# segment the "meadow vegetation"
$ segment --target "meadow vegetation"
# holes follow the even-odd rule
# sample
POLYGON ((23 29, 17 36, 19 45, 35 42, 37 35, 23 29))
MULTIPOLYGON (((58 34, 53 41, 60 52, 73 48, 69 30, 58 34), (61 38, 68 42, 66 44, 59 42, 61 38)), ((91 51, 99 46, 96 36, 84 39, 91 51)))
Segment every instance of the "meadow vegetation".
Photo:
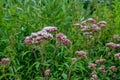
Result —
POLYGON ((120 40, 120 0, 0 0, 0 80, 120 80, 120 40))

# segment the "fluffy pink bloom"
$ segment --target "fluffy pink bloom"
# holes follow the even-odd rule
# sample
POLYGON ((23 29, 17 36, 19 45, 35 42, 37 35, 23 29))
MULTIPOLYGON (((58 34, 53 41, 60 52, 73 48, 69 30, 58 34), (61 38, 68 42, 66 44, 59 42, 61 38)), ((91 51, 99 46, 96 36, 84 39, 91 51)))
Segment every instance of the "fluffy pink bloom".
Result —
POLYGON ((66 40, 63 40, 62 44, 65 45, 71 46, 70 45, 73 43, 68 39, 64 39, 66 40))
POLYGON ((106 43, 107 48, 109 46, 113 46, 115 44, 112 42, 108 42, 110 43, 106 43))
POLYGON ((120 41, 120 36, 119 35, 115 35, 112 37, 118 41, 120 41))
POLYGON ((98 68, 102 73, 105 73, 106 72, 105 67, 106 66, 102 65, 98 68))
POLYGON ((107 23, 105 21, 101 21, 97 24, 102 28, 104 28, 105 27, 107 23))
POLYGON ((95 24, 96 22, 97 21, 92 18, 88 18, 88 20, 87 21, 92 23, 95 24))
POLYGON ((98 26, 97 24, 92 24, 91 28, 92 28, 93 31, 100 31, 101 30, 98 26))
POLYGON ((49 40, 51 40, 53 37, 53 35, 49 33, 45 30, 43 30, 35 33, 31 33, 31 36, 26 37, 24 41, 25 44, 29 44, 30 43, 35 44, 39 44, 44 41, 49 40))
POLYGON ((49 26, 42 29, 45 30, 48 32, 53 33, 57 31, 58 30, 57 27, 51 26, 49 26))
POLYGON ((108 47, 112 47, 112 49, 115 49, 117 46, 115 43, 111 42, 110 43, 106 43, 107 48, 108 47))
POLYGON ((115 57, 120 60, 120 53, 116 53, 118 54, 115 54, 115 57))
POLYGON ((115 48, 120 48, 120 44, 116 44, 115 48))
POLYGON ((100 60, 96 60, 95 63, 98 64, 103 63, 107 60, 105 59, 98 59, 100 60))
POLYGON ((63 40, 67 39, 67 35, 66 37, 63 33, 58 33, 60 34, 56 34, 56 38, 59 40, 63 40))
POLYGON ((1 62, 4 64, 8 64, 10 61, 10 59, 8 58, 2 58, 1 62))
POLYGON ((86 52, 82 51, 76 51, 75 53, 79 56, 86 58, 87 58, 86 52))
POLYGON ((91 30, 90 26, 83 26, 81 30, 83 32, 89 32, 91 30))
POLYGON ((50 69, 47 69, 45 72, 46 77, 47 76, 50 75, 50 69))
POLYGON ((32 39, 32 38, 33 37, 29 36, 25 38, 24 43, 27 44, 31 43, 32 39))
POLYGON ((96 80, 98 78, 97 74, 93 74, 92 77, 94 80, 96 80))
POLYGON ((117 70, 116 66, 112 66, 108 68, 112 71, 116 71, 117 70))
POLYGON ((68 39, 66 38, 68 37, 61 33, 57 34, 56 33, 57 42, 62 44, 63 45, 67 45, 69 46, 73 43, 68 39))

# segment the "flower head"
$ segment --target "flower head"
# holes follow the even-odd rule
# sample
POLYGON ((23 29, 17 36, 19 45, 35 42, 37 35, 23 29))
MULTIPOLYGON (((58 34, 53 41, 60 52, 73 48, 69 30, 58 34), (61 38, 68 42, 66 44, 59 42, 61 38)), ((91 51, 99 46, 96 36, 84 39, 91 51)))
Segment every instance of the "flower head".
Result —
POLYGON ((117 70, 116 66, 111 66, 108 68, 112 71, 116 71, 117 70))
POLYGON ((92 23, 95 24, 96 22, 97 21, 92 18, 88 18, 88 20, 87 21, 92 23))
POLYGON ((87 58, 87 56, 86 52, 82 51, 76 51, 75 53, 79 56, 86 58, 87 58))
POLYGON ((106 72, 105 67, 106 66, 102 65, 98 68, 102 73, 105 73, 106 72))
POLYGON ((105 27, 107 23, 105 21, 101 21, 97 24, 102 28, 104 28, 105 27))
POLYGON ((57 27, 51 26, 49 26, 42 29, 48 32, 53 33, 57 31, 58 30, 57 27))
POLYGON ((46 76, 50 75, 50 69, 46 69, 48 70, 45 70, 45 74, 46 76))
POLYGON ((115 34, 114 36, 113 34, 113 38, 117 40, 118 41, 120 41, 120 36, 115 34))
POLYGON ((96 60, 95 63, 97 64, 101 64, 105 62, 107 60, 105 59, 98 59, 100 60, 96 60))
POLYGON ((120 60, 120 53, 116 53, 118 54, 115 54, 115 57, 120 60))
POLYGON ((67 40, 67 36, 66 36, 62 33, 58 33, 60 34, 56 34, 57 42, 63 45, 68 45, 69 47, 72 43, 68 38, 67 40))
POLYGON ((31 36, 27 36, 24 41, 25 44, 27 44, 31 43, 32 39, 32 37, 31 36))

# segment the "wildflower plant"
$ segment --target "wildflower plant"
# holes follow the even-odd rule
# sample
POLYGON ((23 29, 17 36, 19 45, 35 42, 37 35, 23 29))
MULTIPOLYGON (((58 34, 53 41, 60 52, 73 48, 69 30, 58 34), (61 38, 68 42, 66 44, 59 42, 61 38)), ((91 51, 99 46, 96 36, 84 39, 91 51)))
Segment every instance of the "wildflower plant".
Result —
MULTIPOLYGON (((47 44, 45 43, 53 39, 53 33, 56 33, 58 29, 56 28, 58 27, 49 26, 47 27, 45 27, 40 31, 33 33, 31 33, 31 35, 26 37, 24 41, 25 44, 28 45, 32 46, 34 48, 32 49, 38 50, 40 54, 41 60, 42 65, 38 67, 40 71, 40 73, 44 80, 46 80, 46 79, 50 74, 50 69, 45 70, 45 68, 46 66, 44 65, 49 64, 51 65, 50 66, 53 64, 56 52, 59 45, 60 44, 63 46, 68 45, 69 47, 72 43, 67 37, 67 36, 62 33, 60 33, 56 34, 56 39, 55 48, 53 54, 53 55, 50 60, 50 62, 51 63, 48 63, 49 61, 46 60, 47 56, 47 55, 42 53, 45 52, 42 50, 46 50, 42 48, 46 48, 42 46, 44 46, 48 44, 49 44, 48 42, 47 44), (42 75, 41 73, 42 71, 42 75)), ((37 53, 35 53, 37 51, 34 51, 34 56, 37 62, 39 61, 38 57, 39 57, 37 53)))
POLYGON ((92 48, 92 43, 91 42, 93 38, 94 42, 94 46, 99 38, 101 32, 105 27, 107 23, 106 21, 100 21, 98 22, 92 18, 88 18, 88 19, 83 21, 80 23, 74 24, 74 26, 78 26, 83 34, 86 36, 87 44, 86 44, 88 48, 88 52, 90 57, 91 46, 92 48))

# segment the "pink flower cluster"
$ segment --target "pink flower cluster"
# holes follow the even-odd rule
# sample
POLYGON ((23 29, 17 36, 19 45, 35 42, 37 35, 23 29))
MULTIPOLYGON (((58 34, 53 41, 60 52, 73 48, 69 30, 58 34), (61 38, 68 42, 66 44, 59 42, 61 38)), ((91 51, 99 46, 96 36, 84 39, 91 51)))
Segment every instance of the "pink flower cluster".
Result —
POLYGON ((120 48, 120 44, 116 44, 112 42, 108 42, 110 43, 106 43, 106 44, 107 47, 111 47, 112 49, 116 49, 120 48))
POLYGON ((86 52, 82 51, 76 51, 75 53, 79 56, 85 58, 87 58, 87 56, 86 52))
POLYGON ((120 60, 120 53, 116 53, 118 54, 115 54, 115 57, 120 60))
POLYGON ((60 34, 56 34, 57 42, 58 43, 59 43, 63 45, 68 45, 68 46, 72 44, 72 43, 68 38, 67 40, 67 36, 62 33, 58 33, 60 34))
POLYGON ((98 80, 98 78, 97 73, 93 71, 92 74, 92 76, 90 80, 98 80))
POLYGON ((50 74, 50 69, 45 70, 45 74, 44 72, 45 76, 51 75, 50 74))
POLYGON ((51 40, 53 38, 53 35, 51 34, 49 34, 57 31, 57 27, 46 27, 41 30, 42 30, 35 33, 31 33, 31 35, 26 37, 24 41, 25 44, 39 44, 42 43, 43 41, 45 41, 45 40, 51 40), (50 32, 50 33, 49 32, 50 32))
POLYGON ((9 58, 2 58, 0 62, 0 66, 4 64, 7 65, 9 64, 10 60, 9 58))
POLYGON ((117 70, 116 66, 111 66, 108 68, 112 71, 116 71, 117 70))
POLYGON ((102 73, 106 73, 105 66, 106 65, 102 65, 98 68, 102 73))
POLYGON ((104 28, 106 26, 106 22, 105 21, 101 21, 97 23, 96 20, 95 20, 92 18, 87 18, 89 19, 82 21, 79 25, 79 23, 73 25, 75 26, 79 26, 80 27, 82 32, 89 38, 93 37, 94 32, 100 32, 102 28, 104 28))
POLYGON ((105 59, 98 59, 100 60, 96 60, 95 63, 97 64, 101 64, 105 62, 107 60, 105 59))
POLYGON ((97 65, 105 62, 107 60, 103 59, 98 59, 100 60, 96 60, 95 63, 92 63, 88 65, 88 68, 91 69, 96 69, 97 65))
POLYGON ((118 35, 113 35, 113 38, 118 41, 120 41, 120 36, 118 35))
POLYGON ((53 33, 57 31, 58 30, 57 27, 49 26, 42 29, 48 32, 53 33))

